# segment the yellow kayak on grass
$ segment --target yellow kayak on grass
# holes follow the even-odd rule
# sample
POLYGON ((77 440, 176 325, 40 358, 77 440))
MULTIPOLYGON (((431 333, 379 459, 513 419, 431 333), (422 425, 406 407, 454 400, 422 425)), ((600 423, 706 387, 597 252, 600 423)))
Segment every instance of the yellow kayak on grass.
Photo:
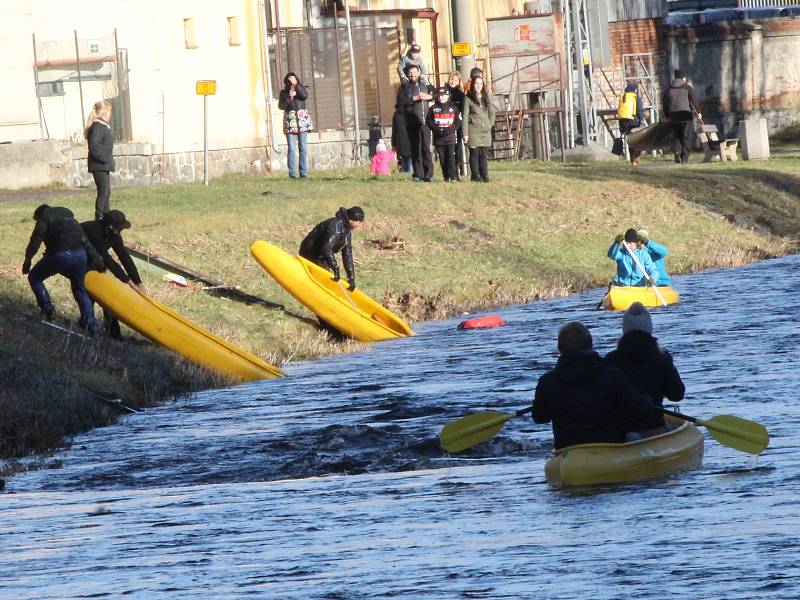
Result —
POLYGON ((261 240, 253 242, 249 250, 258 263, 283 287, 300 302, 319 317, 342 333, 359 341, 370 342, 413 335, 415 334, 403 320, 359 290, 348 291, 343 282, 334 282, 330 272, 299 256, 289 254, 272 244, 261 240))
POLYGON ((122 322, 152 341, 178 353, 188 360, 217 373, 242 381, 250 381, 285 376, 280 369, 246 352, 178 314, 174 311, 116 279, 110 272, 88 271, 85 280, 86 288, 91 297, 105 309, 111 312, 122 322))
POLYGON ((704 439, 699 429, 690 423, 677 418, 665 416, 665 420, 678 428, 662 434, 627 443, 597 443, 576 445, 561 449, 545 464, 545 475, 548 483, 556 488, 634 482, 655 478, 698 467, 703 461, 704 439))
MULTIPOLYGON (((636 301, 647 307, 655 307, 663 305, 652 287, 632 286, 611 286, 608 292, 602 301, 602 306, 609 310, 625 310, 636 301)), ((670 286, 658 286, 657 288, 666 303, 671 304, 678 303, 680 299, 680 295, 675 289, 670 286)))

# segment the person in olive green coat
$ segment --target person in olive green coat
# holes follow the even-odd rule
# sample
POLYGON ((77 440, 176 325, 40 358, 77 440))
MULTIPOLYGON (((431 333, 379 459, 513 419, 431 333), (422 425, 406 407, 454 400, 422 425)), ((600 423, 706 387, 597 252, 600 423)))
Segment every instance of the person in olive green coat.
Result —
POLYGON ((495 109, 491 103, 482 76, 477 76, 472 79, 469 91, 466 96, 464 102, 463 122, 462 126, 464 143, 468 146, 471 175, 471 180, 488 182, 488 154, 492 141, 492 131, 495 121, 495 109))

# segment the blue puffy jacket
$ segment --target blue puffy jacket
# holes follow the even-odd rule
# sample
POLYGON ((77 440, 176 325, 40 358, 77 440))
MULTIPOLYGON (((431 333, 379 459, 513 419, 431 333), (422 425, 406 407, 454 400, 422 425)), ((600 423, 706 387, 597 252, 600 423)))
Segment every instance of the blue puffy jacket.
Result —
POLYGON ((661 286, 671 286, 672 284, 671 280, 667 272, 664 258, 668 255, 668 249, 664 246, 656 243, 649 239, 645 247, 657 270, 656 285, 661 286))
MULTIPOLYGON (((608 257, 616 261, 617 265, 617 273, 614 279, 619 285, 626 286, 647 286, 646 280, 627 250, 624 249, 620 243, 613 242, 608 251, 608 257)), ((642 265, 649 276, 655 280, 658 276, 658 272, 646 248, 637 248, 633 251, 639 261, 642 265)))

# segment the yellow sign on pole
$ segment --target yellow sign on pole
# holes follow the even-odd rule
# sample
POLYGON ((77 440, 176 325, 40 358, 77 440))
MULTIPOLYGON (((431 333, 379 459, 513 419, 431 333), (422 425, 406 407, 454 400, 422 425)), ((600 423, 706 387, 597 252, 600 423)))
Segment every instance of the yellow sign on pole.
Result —
POLYGON ((197 80, 196 83, 196 95, 215 95, 216 91, 216 80, 197 80))
POLYGON ((472 50, 471 43, 467 42, 454 42, 451 47, 451 53, 453 57, 461 57, 468 56, 472 54, 472 50))

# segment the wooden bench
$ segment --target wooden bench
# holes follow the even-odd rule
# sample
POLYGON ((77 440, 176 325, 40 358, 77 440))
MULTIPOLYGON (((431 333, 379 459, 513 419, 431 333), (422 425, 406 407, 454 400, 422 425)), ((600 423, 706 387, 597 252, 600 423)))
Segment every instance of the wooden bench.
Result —
POLYGON ((739 142, 739 138, 728 138, 721 141, 718 137, 718 128, 714 125, 701 124, 698 129, 697 133, 704 151, 704 158, 703 162, 710 162, 718 157, 721 162, 737 160, 736 150, 739 142))

